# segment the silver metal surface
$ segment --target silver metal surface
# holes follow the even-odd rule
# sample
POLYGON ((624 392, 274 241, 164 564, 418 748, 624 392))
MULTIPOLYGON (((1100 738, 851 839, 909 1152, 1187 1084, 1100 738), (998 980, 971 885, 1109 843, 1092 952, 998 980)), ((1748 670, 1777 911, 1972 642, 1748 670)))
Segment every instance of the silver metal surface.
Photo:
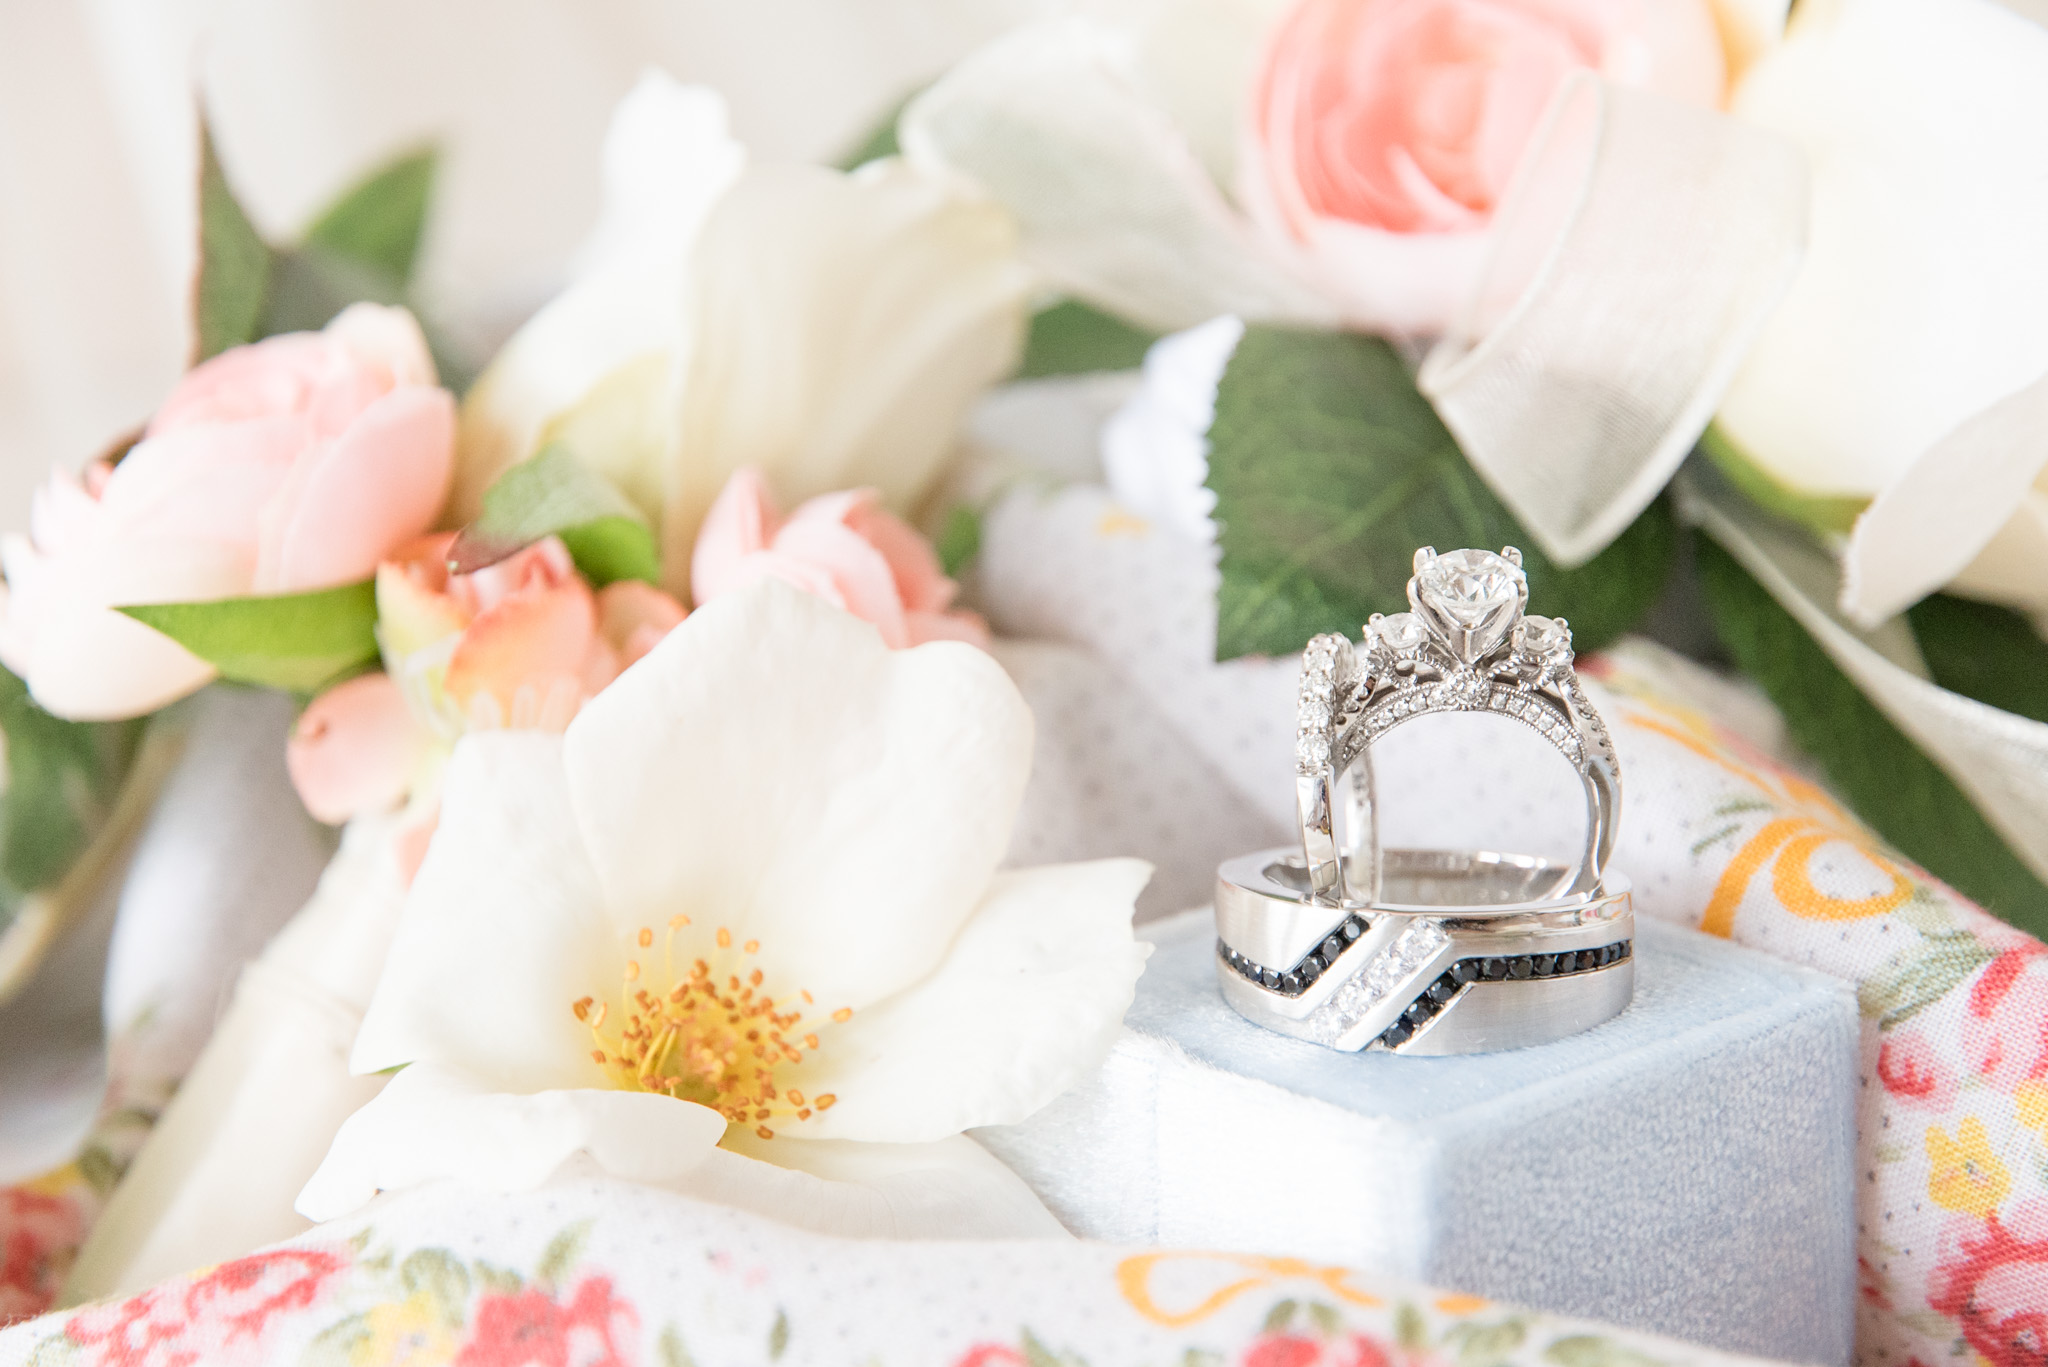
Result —
POLYGON ((1312 899, 1310 871, 1303 856, 1284 846, 1229 860, 1219 868, 1216 898, 1219 979, 1224 997, 1241 1015, 1271 1030, 1341 1050, 1380 1048, 1415 1054, 1442 1054, 1525 1047, 1586 1029, 1619 1013, 1631 1000, 1633 920, 1628 881, 1615 874, 1595 896, 1545 896, 1557 884, 1560 865, 1539 858, 1482 851, 1387 850, 1379 863, 1385 901, 1363 907, 1335 907, 1312 899), (1406 1020, 1434 987, 1444 999, 1431 998, 1427 1017, 1405 1030, 1406 1020), (1496 970, 1530 975, 1492 980, 1475 975, 1496 970), (1284 986, 1254 980, 1262 972, 1284 986))

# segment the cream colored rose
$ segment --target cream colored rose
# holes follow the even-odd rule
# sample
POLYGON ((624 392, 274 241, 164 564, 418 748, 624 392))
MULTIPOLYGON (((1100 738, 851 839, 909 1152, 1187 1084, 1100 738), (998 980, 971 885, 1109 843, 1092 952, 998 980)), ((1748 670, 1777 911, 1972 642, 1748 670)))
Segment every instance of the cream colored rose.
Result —
POLYGON ((732 472, 747 465, 766 471, 783 497, 798 500, 849 487, 874 487, 894 509, 910 510, 939 471, 969 403, 1014 368, 1022 342, 1027 279, 1006 213, 953 180, 888 159, 849 174, 808 166, 747 167, 718 96, 651 73, 620 105, 605 150, 606 207, 580 280, 518 332, 473 388, 462 413, 456 512, 468 514, 500 471, 560 438, 658 519, 669 589, 684 594, 696 529, 732 472))

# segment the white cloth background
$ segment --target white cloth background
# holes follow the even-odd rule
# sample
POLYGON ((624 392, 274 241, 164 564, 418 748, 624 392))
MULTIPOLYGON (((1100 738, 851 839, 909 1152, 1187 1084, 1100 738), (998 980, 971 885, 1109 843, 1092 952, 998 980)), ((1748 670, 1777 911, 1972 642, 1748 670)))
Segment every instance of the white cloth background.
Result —
POLYGON ((420 274, 423 297, 459 348, 482 352, 551 292, 596 211, 598 145, 612 105, 648 64, 723 89, 736 132, 762 159, 828 157, 846 147, 898 98, 1007 24, 1052 8, 1054 0, 777 0, 746 5, 714 0, 333 0, 37 0, 0 6, 0 526, 22 526, 30 490, 54 460, 76 465, 146 418, 184 365, 196 158, 195 81, 203 83, 225 166, 261 228, 277 236, 295 231, 353 176, 430 137, 444 147, 441 187, 420 274))

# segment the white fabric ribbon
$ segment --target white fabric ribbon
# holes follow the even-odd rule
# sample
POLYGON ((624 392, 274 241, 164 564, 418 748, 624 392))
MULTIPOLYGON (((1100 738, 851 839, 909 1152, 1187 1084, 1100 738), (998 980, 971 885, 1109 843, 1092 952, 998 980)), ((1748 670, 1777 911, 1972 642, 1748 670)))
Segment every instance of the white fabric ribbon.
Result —
POLYGON ((1768 517, 1719 481, 1685 476, 1675 483, 1682 514, 1713 537, 1788 611, 1883 714, 1943 769, 2033 872, 2048 880, 2048 724, 2021 717, 1939 687, 1913 668, 1919 661, 1908 634, 1894 629, 1895 640, 1858 631, 1831 607, 1838 592, 1838 569, 1827 553, 1798 532, 1768 517))
POLYGON ((1475 466, 1550 557, 1567 566, 1584 563, 1618 536, 1667 483, 1704 429, 1762 325, 1792 282, 1805 236, 1808 189, 1802 158, 1788 142, 1734 118, 1610 83, 1585 72, 1561 88, 1495 219, 1491 254, 1460 325, 1426 359, 1419 381, 1475 466))

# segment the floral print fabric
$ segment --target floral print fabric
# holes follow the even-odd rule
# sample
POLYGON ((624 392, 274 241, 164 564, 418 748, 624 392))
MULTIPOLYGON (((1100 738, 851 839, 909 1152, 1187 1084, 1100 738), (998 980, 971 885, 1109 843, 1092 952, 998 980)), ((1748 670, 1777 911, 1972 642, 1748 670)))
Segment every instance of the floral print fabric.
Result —
POLYGON ((484 1201, 445 1185, 386 1202, 372 1213, 119 1301, 48 1316, 0 1331, 0 1364, 42 1367, 160 1367, 286 1363, 315 1367, 665 1367, 784 1364, 933 1364, 937 1367, 1104 1367, 1151 1363, 1217 1367, 1718 1367, 1750 1360, 1282 1258, 1133 1250, 1077 1243, 850 1243, 603 1178, 580 1178, 518 1197, 484 1201))
MULTIPOLYGON (((1630 819, 1649 823, 1686 857, 1654 861, 1663 880, 1639 898, 1639 908, 1854 981, 1863 1015, 1863 1092, 1859 1131, 1859 1362, 1900 1367, 1937 1367, 1943 1363, 2027 1367, 2048 1363, 2048 947, 1992 917, 1883 845, 1825 791, 1778 756, 1673 698, 1654 654, 1630 652, 1593 666, 1613 701, 1607 712, 1630 784, 1630 819)), ((1625 834, 1624 848, 1642 845, 1641 830, 1625 834)))

